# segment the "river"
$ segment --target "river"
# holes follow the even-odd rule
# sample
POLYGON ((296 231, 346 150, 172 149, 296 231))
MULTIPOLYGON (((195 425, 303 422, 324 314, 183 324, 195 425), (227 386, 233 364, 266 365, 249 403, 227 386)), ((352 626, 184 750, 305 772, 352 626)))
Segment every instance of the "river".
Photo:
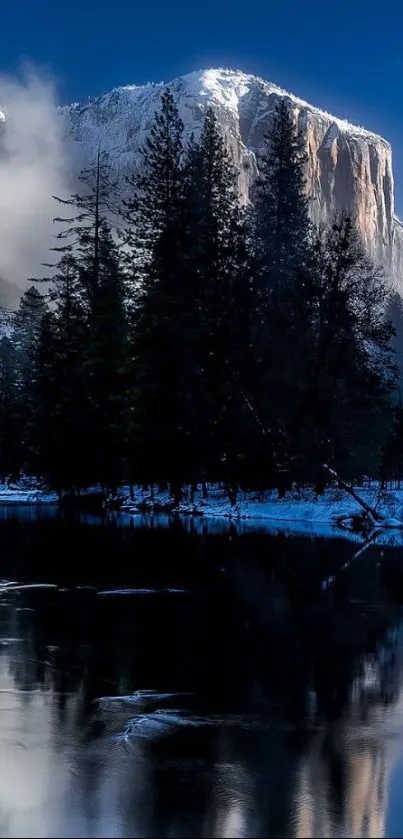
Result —
POLYGON ((107 520, 94 516, 63 514, 54 508, 0 507, 0 837, 238 837, 403 836, 403 725, 403 549, 372 546, 355 558, 359 544, 340 538, 298 536, 235 528, 116 516, 107 520))

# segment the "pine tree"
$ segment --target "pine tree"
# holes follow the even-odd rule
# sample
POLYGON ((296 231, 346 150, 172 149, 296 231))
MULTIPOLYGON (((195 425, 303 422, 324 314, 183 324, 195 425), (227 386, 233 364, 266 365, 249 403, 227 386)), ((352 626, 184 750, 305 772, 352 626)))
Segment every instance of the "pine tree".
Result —
POLYGON ((56 329, 56 321, 53 312, 47 311, 42 319, 32 350, 32 375, 30 393, 32 407, 27 425, 27 450, 24 465, 28 472, 47 481, 49 485, 61 491, 64 486, 64 480, 59 469, 60 448, 63 442, 60 438, 61 432, 56 411, 59 398, 60 383, 57 379, 56 366, 57 352, 56 329))
POLYGON ((18 400, 18 391, 16 367, 16 348, 10 337, 3 336, 0 341, 0 474, 2 483, 10 478, 15 479, 19 474, 21 467, 20 420, 20 414, 18 400))
POLYGON ((30 349, 35 338, 43 316, 46 310, 46 302, 44 297, 33 284, 23 295, 21 299, 19 308, 16 313, 14 321, 14 334, 16 343, 26 358, 29 357, 30 349))
POLYGON ((141 173, 128 178, 129 196, 124 200, 121 213, 125 227, 123 238, 127 253, 126 266, 127 274, 133 278, 133 288, 138 289, 138 281, 144 278, 148 288, 153 284, 170 297, 177 279, 178 238, 182 229, 183 197, 183 126, 171 92, 168 88, 161 96, 161 110, 155 114, 154 123, 141 151, 142 161, 141 173))
POLYGON ((403 398, 403 300, 401 296, 398 292, 393 292, 389 297, 386 309, 386 319, 391 322, 394 330, 394 334, 391 340, 391 345, 396 355, 396 362, 398 369, 398 380, 397 384, 400 392, 400 398, 403 398))
POLYGON ((188 243, 186 268, 190 318, 196 372, 193 378, 195 411, 194 426, 200 470, 217 479, 225 479, 232 488, 232 492, 245 455, 245 435, 255 428, 256 413, 252 403, 256 395, 253 391, 251 340, 255 306, 251 255, 248 247, 244 214, 240 210, 236 186, 236 174, 217 124, 212 108, 207 111, 199 144, 191 143, 186 160, 188 243))
POLYGON ((266 280, 273 289, 276 296, 286 291, 295 271, 303 266, 306 262, 311 230, 308 214, 308 202, 305 183, 305 169, 307 158, 302 136, 295 127, 291 106, 282 98, 273 116, 269 134, 265 138, 266 146, 259 158, 259 177, 256 184, 254 200, 256 217, 256 235, 266 280))
POLYGON ((395 481, 400 489, 401 484, 403 477, 403 407, 399 399, 399 402, 391 406, 391 421, 390 430, 383 449, 380 476, 383 482, 391 481, 395 481))
POLYGON ((306 194, 304 173, 306 158, 302 137, 295 128, 292 109, 283 98, 274 114, 264 150, 259 159, 259 176, 254 193, 254 210, 252 228, 259 266, 256 275, 259 302, 257 308, 259 316, 256 340, 259 362, 259 388, 262 402, 260 411, 266 430, 267 471, 282 493, 292 474, 292 435, 291 426, 302 380, 300 347, 304 346, 306 333, 305 276, 311 260, 311 227, 308 215, 308 200, 306 194))
POLYGON ((124 424, 126 412, 125 382, 127 353, 127 330, 125 306, 125 291, 118 250, 114 243, 107 222, 102 221, 99 234, 99 258, 98 281, 92 297, 88 328, 88 347, 85 354, 85 365, 90 405, 88 421, 92 429, 91 446, 93 453, 95 478, 104 486, 116 491, 123 478, 125 431, 124 424))
MULTIPOLYGON (((55 199, 63 206, 72 208, 74 215, 54 220, 64 225, 56 238, 62 243, 52 249, 60 255, 51 280, 50 298, 54 306, 53 335, 54 360, 49 362, 52 372, 55 425, 54 433, 50 437, 54 450, 55 467, 51 472, 51 479, 61 489, 71 489, 100 481, 104 486, 115 489, 122 477, 123 451, 123 417, 125 390, 123 379, 124 355, 126 348, 126 316, 123 283, 117 247, 114 243, 107 217, 113 215, 115 195, 107 158, 98 151, 95 167, 82 171, 79 179, 85 188, 66 199, 55 199), (66 459, 60 444, 65 446, 66 459)), ((45 387, 38 372, 39 388, 45 387)), ((49 339, 49 329, 44 337, 49 339)))
POLYGON ((31 286, 24 294, 21 299, 19 308, 16 313, 13 327, 12 339, 15 350, 15 383, 16 389, 15 422, 19 430, 21 457, 21 468, 25 467, 25 460, 28 455, 27 446, 27 438, 30 421, 30 415, 33 409, 31 389, 32 383, 32 359, 34 347, 37 340, 42 320, 47 308, 45 299, 35 286, 31 286))
POLYGON ((83 190, 75 193, 66 199, 54 196, 55 200, 62 206, 66 208, 71 208, 73 215, 69 217, 58 217, 53 220, 63 226, 56 238, 60 241, 59 245, 52 249, 57 252, 73 255, 82 272, 81 280, 89 301, 95 292, 99 279, 99 273, 101 269, 100 256, 102 228, 106 220, 110 224, 117 212, 117 187, 111 176, 111 169, 107 154, 98 149, 95 165, 81 171, 78 180, 83 186, 83 190))
POLYGON ((47 308, 46 300, 36 287, 32 285, 23 295, 21 299, 19 308, 16 313, 13 324, 12 338, 16 352, 16 371, 18 388, 21 392, 22 401, 24 401, 26 394, 25 392, 31 376, 32 349, 37 338, 38 332, 40 328, 41 322, 47 308))
POLYGON ((132 407, 135 421, 132 425, 132 472, 143 482, 171 481, 177 496, 187 468, 183 458, 184 421, 188 382, 184 369, 185 348, 183 329, 183 277, 181 269, 181 254, 183 235, 184 194, 182 133, 183 127, 169 89, 161 97, 161 107, 142 152, 143 160, 143 175, 131 179, 130 184, 133 194, 124 205, 123 214, 125 218, 126 273, 137 291, 133 316, 134 326, 130 392, 136 401, 132 407))
POLYGON ((67 252, 62 254, 52 280, 51 296, 54 308, 52 314, 45 317, 34 352, 36 364, 32 387, 33 401, 36 407, 31 426, 30 447, 37 470, 51 485, 59 490, 71 490, 89 485, 94 479, 92 462, 90 457, 92 433, 89 421, 88 380, 83 361, 88 343, 88 324, 84 305, 80 271, 74 256, 67 252), (49 433, 49 422, 44 417, 44 405, 51 419, 52 429, 49 433))
POLYGON ((312 283, 314 300, 307 384, 297 419, 301 434, 300 441, 304 450, 309 475, 320 469, 323 462, 331 462, 348 477, 356 477, 365 473, 374 474, 379 470, 382 449, 388 434, 391 418, 391 395, 395 386, 395 370, 390 343, 392 329, 384 314, 388 291, 381 271, 375 268, 365 253, 349 217, 335 222, 318 244, 316 265, 313 269, 315 277, 312 283))

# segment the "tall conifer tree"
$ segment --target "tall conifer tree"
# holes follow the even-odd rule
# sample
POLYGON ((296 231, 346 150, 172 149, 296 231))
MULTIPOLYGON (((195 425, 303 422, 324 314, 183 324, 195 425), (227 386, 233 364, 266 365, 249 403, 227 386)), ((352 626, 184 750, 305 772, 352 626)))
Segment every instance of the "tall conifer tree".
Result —
POLYGON ((141 176, 133 178, 130 183, 133 193, 124 205, 123 214, 126 226, 125 242, 127 255, 126 271, 137 291, 134 320, 131 393, 135 396, 135 422, 132 426, 133 435, 131 443, 134 461, 133 468, 138 475, 148 475, 149 482, 170 480, 177 496, 186 471, 183 455, 187 393, 187 382, 184 373, 184 360, 186 356, 183 328, 183 277, 181 266, 184 214, 183 148, 182 141, 183 127, 171 93, 168 89, 161 97, 161 107, 142 152, 143 172, 141 176))
POLYGON ((269 134, 265 138, 265 146, 259 157, 259 176, 255 190, 256 234, 266 278, 273 289, 274 293, 283 293, 292 279, 295 271, 306 263, 310 234, 310 225, 308 213, 308 199, 306 193, 305 168, 308 161, 302 137, 294 123, 294 118, 290 104, 283 97, 273 115, 269 134))
POLYGON ((198 454, 203 458, 202 469, 218 478, 231 480, 237 470, 241 470, 241 462, 245 453, 243 436, 254 422, 251 403, 254 399, 251 345, 255 304, 251 254, 248 248, 244 215, 240 208, 237 191, 236 174, 212 109, 207 110, 199 144, 191 143, 187 157, 187 202, 189 245, 187 267, 187 279, 190 301, 190 309, 193 313, 193 342, 197 371, 195 396, 198 401, 196 424, 198 428, 198 454))

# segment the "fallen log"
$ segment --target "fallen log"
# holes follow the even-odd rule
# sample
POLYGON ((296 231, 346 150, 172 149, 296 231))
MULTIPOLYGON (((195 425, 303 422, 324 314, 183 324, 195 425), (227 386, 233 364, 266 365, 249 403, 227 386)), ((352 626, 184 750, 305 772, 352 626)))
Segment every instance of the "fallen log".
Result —
POLYGON ((343 489, 354 498, 354 499, 364 510, 375 528, 376 523, 385 523, 385 517, 378 513, 376 509, 363 500, 353 488, 343 480, 340 477, 337 472, 326 464, 323 464, 323 469, 334 478, 337 480, 339 487, 343 489))
POLYGON ((327 464, 323 464, 323 469, 336 479, 339 487, 343 489, 354 498, 354 499, 362 508, 365 512, 369 521, 374 529, 380 526, 384 528, 399 529, 403 528, 403 521, 382 515, 373 507, 363 500, 351 486, 341 479, 337 472, 331 468, 327 464))

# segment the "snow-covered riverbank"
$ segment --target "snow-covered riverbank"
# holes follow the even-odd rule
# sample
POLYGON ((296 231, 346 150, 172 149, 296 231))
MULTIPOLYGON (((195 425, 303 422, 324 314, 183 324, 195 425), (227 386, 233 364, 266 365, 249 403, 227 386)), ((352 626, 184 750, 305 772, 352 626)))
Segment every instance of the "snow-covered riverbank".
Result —
MULTIPOLYGON (((362 508, 345 490, 330 486, 322 496, 317 496, 313 490, 308 488, 293 490, 280 500, 275 491, 262 494, 240 492, 236 504, 232 506, 223 488, 209 486, 207 498, 203 498, 200 488, 191 496, 190 490, 185 491, 181 504, 175 505, 168 492, 155 492, 154 496, 138 487, 134 489, 134 498, 130 499, 129 489, 124 486, 113 503, 113 508, 134 520, 143 522, 151 516, 154 523, 176 516, 197 525, 196 529, 223 530, 235 523, 240 530, 264 529, 292 534, 328 535, 345 534, 351 524, 351 520, 362 515, 362 508), (341 523, 343 519, 350 519, 344 528, 341 523)), ((386 519, 395 519, 403 523, 403 489, 382 491, 377 482, 356 488, 360 497, 386 519)), ((22 481, 8 486, 0 484, 0 504, 32 505, 53 504, 58 502, 57 494, 48 492, 31 482, 22 481)), ((395 529, 387 535, 387 542, 403 544, 403 530, 395 529)), ((99 492, 99 488, 91 488, 82 494, 89 496, 99 492)))
MULTIPOLYGON (((259 495, 255 493, 239 493, 237 504, 232 505, 223 489, 209 488, 208 497, 204 499, 199 489, 191 499, 190 492, 185 492, 183 500, 176 506, 167 492, 156 492, 153 497, 139 488, 135 489, 134 499, 130 500, 128 494, 122 490, 120 509, 128 514, 149 513, 165 513, 186 516, 201 516, 211 518, 223 518, 237 521, 260 520, 311 525, 329 525, 337 527, 341 518, 359 516, 362 512, 360 505, 345 490, 329 487, 322 496, 317 496, 312 489, 300 489, 287 493, 284 498, 279 499, 276 492, 259 495)), ((367 486, 357 488, 360 497, 386 519, 395 519, 403 522, 403 490, 381 491, 379 485, 375 482, 367 486)))
POLYGON ((0 484, 0 505, 5 504, 21 504, 25 505, 48 504, 53 504, 58 503, 58 494, 47 491, 31 482, 22 481, 20 482, 5 484, 0 484))

